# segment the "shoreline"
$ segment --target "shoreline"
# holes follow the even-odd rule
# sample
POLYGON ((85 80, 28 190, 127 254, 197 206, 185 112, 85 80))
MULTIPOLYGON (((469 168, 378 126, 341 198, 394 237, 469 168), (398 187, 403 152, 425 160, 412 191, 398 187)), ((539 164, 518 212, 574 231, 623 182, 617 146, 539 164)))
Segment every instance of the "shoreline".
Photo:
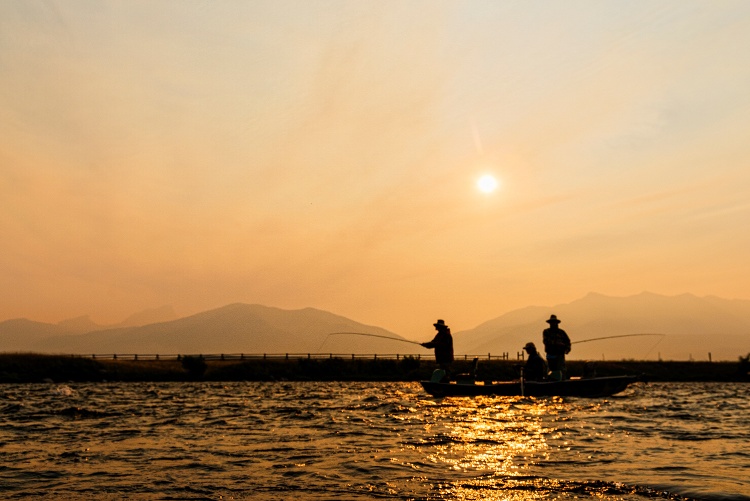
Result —
MULTIPOLYGON (((0 353, 0 383, 83 382, 175 382, 286 381, 397 381, 410 382, 429 379, 436 366, 433 360, 408 357, 397 359, 346 358, 250 359, 210 359, 199 356, 187 356, 169 359, 113 359, 95 358, 73 355, 51 355, 27 353, 0 353)), ((738 357, 736 362, 680 361, 598 361, 571 360, 567 362, 568 376, 580 376, 593 370, 597 376, 637 375, 650 382, 749 382, 747 359, 738 357)), ((477 379, 499 381, 517 379, 522 360, 483 360, 478 364, 477 379)), ((453 364, 453 373, 470 372, 472 361, 459 360, 453 364)))

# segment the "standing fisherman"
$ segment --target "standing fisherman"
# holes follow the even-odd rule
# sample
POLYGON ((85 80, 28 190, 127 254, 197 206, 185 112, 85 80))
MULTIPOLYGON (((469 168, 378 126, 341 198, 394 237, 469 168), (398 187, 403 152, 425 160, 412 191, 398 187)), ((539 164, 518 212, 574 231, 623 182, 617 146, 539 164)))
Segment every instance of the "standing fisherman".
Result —
POLYGON ((546 322, 551 326, 543 331, 543 340, 547 361, 550 372, 549 378, 553 380, 561 380, 564 378, 565 366, 565 355, 569 353, 571 348, 571 342, 566 332, 559 328, 560 319, 559 321, 554 313, 546 322))
MULTIPOLYGON (((444 320, 440 319, 434 324, 437 333, 431 342, 420 343, 423 347, 435 350, 435 358, 445 379, 449 378, 450 370, 450 366, 454 359, 453 340, 449 327, 445 324, 444 320)), ((435 373, 432 378, 438 377, 435 373)))

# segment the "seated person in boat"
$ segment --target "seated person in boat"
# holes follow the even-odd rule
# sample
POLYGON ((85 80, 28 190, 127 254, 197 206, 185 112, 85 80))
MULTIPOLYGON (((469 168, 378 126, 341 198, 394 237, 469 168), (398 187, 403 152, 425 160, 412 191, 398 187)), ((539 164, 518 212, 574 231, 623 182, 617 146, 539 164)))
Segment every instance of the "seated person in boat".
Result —
POLYGON ((536 381, 546 379, 548 370, 546 363, 539 354, 534 343, 530 342, 525 345, 524 349, 528 354, 528 359, 524 367, 524 378, 527 380, 531 380, 536 381))
POLYGON ((435 350, 435 359, 441 370, 445 372, 446 378, 448 378, 450 373, 450 366, 454 359, 453 340, 449 328, 441 318, 434 325, 437 333, 431 342, 420 343, 423 347, 435 350))

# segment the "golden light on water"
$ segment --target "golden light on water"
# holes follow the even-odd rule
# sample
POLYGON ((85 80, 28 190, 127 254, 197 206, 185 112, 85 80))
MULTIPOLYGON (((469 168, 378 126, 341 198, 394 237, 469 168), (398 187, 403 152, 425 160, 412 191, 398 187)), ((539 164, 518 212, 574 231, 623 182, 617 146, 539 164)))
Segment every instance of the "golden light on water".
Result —
POLYGON ((424 427, 432 434, 439 433, 445 439, 436 447, 429 460, 449 464, 453 469, 472 471, 482 470, 504 475, 522 475, 526 466, 545 456, 548 447, 545 436, 554 430, 546 429, 540 416, 550 412, 550 401, 528 401, 485 398, 487 399, 467 399, 466 406, 454 407, 445 410, 445 416, 439 417, 441 409, 437 409, 436 423, 424 427), (439 428, 445 426, 444 431, 439 428))
POLYGON ((549 459, 548 437, 554 437, 557 430, 550 426, 563 405, 560 399, 531 400, 519 398, 480 398, 451 399, 451 405, 442 405, 437 402, 431 407, 428 419, 424 426, 426 441, 424 449, 426 462, 450 468, 454 472, 466 474, 466 480, 434 487, 451 499, 466 500, 493 499, 500 500, 541 499, 548 495, 551 480, 535 476, 531 471, 533 466, 549 459))

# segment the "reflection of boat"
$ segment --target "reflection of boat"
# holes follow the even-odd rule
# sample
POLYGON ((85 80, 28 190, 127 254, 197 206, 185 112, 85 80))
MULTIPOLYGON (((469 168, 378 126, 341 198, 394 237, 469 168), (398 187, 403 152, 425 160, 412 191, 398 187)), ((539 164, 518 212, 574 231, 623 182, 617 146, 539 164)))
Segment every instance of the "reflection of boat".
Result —
POLYGON ((420 381, 426 392, 434 396, 540 396, 604 397, 616 394, 626 389, 628 385, 638 380, 638 376, 611 376, 609 377, 575 378, 558 381, 527 381, 479 382, 467 380, 456 382, 444 382, 420 381))

